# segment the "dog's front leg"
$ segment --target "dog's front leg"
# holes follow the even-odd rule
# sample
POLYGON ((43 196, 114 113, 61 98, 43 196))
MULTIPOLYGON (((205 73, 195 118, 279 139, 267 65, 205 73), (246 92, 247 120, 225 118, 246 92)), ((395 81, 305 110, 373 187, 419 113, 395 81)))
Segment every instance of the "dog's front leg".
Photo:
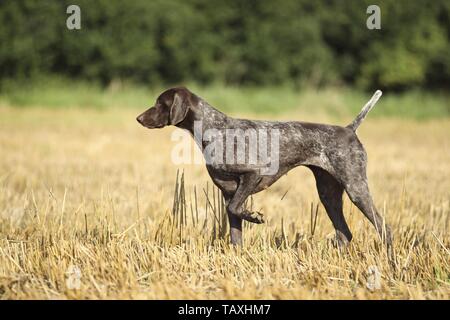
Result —
POLYGON ((242 218, 232 213, 228 210, 228 206, 231 200, 233 195, 231 194, 225 194, 224 192, 225 205, 226 205, 229 224, 230 226, 230 236, 232 245, 242 246, 242 218))
POLYGON ((232 245, 241 246, 242 246, 242 218, 230 213, 228 213, 228 217, 230 226, 230 236, 232 245))
POLYGON ((242 245, 242 219, 255 223, 262 223, 264 222, 262 214, 258 212, 251 212, 242 208, 243 205, 246 199, 250 196, 261 181, 261 177, 259 175, 252 173, 242 174, 237 190, 234 195, 230 196, 227 202, 227 209, 230 225, 231 242, 235 245, 242 245))

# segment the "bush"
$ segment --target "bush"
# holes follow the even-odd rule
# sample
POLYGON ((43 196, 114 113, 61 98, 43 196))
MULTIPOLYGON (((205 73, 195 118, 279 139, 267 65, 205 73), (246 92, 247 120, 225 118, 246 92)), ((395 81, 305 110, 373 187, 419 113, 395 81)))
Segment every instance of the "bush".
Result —
POLYGON ((344 83, 365 88, 403 89, 424 86, 446 88, 450 83, 449 33, 450 27, 450 6, 447 0, 403 2, 388 0, 380 2, 382 30, 367 30, 366 25, 368 0, 331 1, 287 0, 278 1, 200 0, 138 0, 127 2, 100 0, 95 1, 77 0, 81 10, 82 30, 71 31, 66 28, 66 7, 73 2, 54 0, 41 1, 27 0, 5 0, 0 3, 0 80, 33 78, 39 75, 60 75, 77 79, 98 81, 104 84, 124 80, 152 85, 193 81, 205 84, 215 82, 238 85, 278 85, 282 84, 320 86, 344 83))

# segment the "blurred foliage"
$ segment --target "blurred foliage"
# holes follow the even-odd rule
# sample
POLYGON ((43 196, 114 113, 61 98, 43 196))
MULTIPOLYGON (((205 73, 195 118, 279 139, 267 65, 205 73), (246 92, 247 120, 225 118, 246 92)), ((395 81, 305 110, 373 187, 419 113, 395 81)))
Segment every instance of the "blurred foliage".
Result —
POLYGON ((421 87, 448 88, 450 81, 450 0, 423 1, 389 0, 378 1, 381 11, 381 30, 370 30, 366 28, 368 0, 323 0, 319 1, 301 0, 262 1, 254 0, 160 0, 144 1, 78 0, 74 2, 55 0, 0 0, 0 80, 26 80, 41 75, 57 75, 84 80, 94 80, 104 85, 116 82, 127 81, 156 85, 194 81, 201 84, 216 83, 239 85, 305 85, 317 87, 339 84, 356 85, 365 89, 377 88, 398 90, 421 87), (66 25, 66 7, 75 3, 81 7, 81 30, 67 30, 66 25))

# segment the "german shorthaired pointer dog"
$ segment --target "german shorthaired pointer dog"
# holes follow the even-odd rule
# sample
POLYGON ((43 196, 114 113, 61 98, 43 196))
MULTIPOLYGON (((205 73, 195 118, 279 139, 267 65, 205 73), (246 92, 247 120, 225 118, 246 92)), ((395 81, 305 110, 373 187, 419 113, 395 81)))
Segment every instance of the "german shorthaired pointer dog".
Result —
MULTIPOLYGON (((346 245, 351 241, 352 236, 343 214, 343 191, 345 190, 351 200, 374 226, 389 248, 392 241, 390 228, 383 221, 376 209, 369 191, 366 170, 367 155, 356 134, 356 130, 382 93, 378 90, 351 124, 345 127, 294 121, 285 122, 245 120, 232 118, 215 109, 202 99, 182 86, 164 91, 157 99, 155 105, 137 117, 138 122, 148 128, 162 128, 170 124, 189 131, 204 154, 209 175, 224 195, 230 226, 231 243, 237 245, 242 245, 242 219, 255 223, 264 223, 263 216, 258 212, 251 212, 242 207, 249 196, 267 188, 294 167, 301 165, 308 167, 314 174, 319 196, 336 231, 336 240, 339 245, 346 245), (205 152, 212 137, 199 139, 199 135, 206 134, 208 130, 218 136, 231 129, 246 131, 264 131, 275 136, 274 132, 278 134, 277 147, 272 147, 271 161, 277 161, 278 167, 274 172, 263 174, 261 170, 261 163, 249 162, 246 156, 245 162, 207 161, 205 152)), ((256 144, 247 141, 250 135, 246 135, 245 144, 215 149, 222 158, 226 155, 237 156, 246 151, 242 148, 250 148, 256 144)))

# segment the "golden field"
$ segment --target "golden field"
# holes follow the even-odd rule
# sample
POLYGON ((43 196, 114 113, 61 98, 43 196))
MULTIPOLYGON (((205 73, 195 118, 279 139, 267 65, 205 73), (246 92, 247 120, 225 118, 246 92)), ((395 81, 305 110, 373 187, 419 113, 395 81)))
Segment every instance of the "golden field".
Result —
MULTIPOLYGON (((171 160, 172 147, 171 128, 149 131, 137 124, 134 117, 142 110, 113 108, 98 110, 82 109, 11 108, 3 105, 0 109, 0 299, 355 299, 450 299, 450 119, 419 121, 368 117, 357 133, 367 149, 369 159, 368 176, 372 194, 379 210, 393 229, 395 260, 391 264, 373 226, 345 197, 345 215, 355 238, 348 249, 341 251, 335 248, 331 240, 334 235, 332 225, 319 201, 311 172, 305 168, 297 168, 265 191, 252 197, 252 207, 264 213, 267 221, 262 225, 245 224, 243 249, 230 247, 218 195, 203 165, 174 165, 171 160), (175 187, 177 171, 184 172, 184 188, 175 187), (380 272, 379 286, 372 283, 374 267, 380 272), (175 197, 179 209, 173 210, 175 197)), ((279 115, 279 119, 293 119, 343 124, 348 122, 292 112, 287 116, 279 115)))

